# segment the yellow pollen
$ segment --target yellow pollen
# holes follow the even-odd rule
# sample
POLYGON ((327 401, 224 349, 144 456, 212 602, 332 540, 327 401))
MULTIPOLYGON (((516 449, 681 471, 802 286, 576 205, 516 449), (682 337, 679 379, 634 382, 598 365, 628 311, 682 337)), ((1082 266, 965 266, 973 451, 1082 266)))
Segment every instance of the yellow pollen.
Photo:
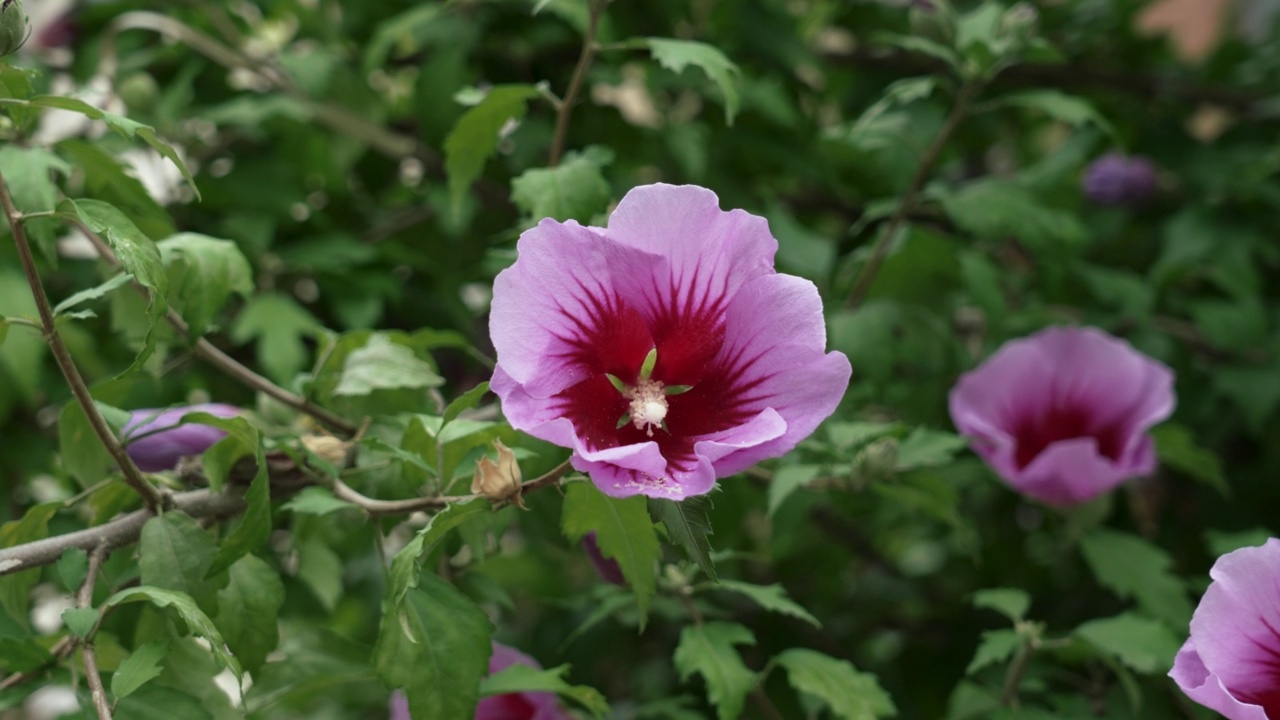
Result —
POLYGON ((652 380, 644 380, 630 390, 630 413, 633 424, 637 429, 645 430, 649 437, 653 437, 653 427, 661 428, 668 411, 668 404, 663 389, 663 383, 652 380))

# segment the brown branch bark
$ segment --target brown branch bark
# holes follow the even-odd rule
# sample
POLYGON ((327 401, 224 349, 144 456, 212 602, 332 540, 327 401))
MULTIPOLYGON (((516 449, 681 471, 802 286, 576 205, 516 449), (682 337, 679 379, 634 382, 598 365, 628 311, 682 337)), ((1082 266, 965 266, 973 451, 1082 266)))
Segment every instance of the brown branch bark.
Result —
POLYGON ((548 166, 553 167, 558 165, 563 153, 569 121, 588 69, 594 58, 596 51, 596 39, 601 18, 608 0, 589 0, 589 9, 588 22, 580 55, 576 65, 563 101, 558 109, 553 139, 549 155, 548 166))
MULTIPOLYGON (((96 650, 91 637, 84 640, 81 652, 86 676, 90 689, 93 704, 100 720, 112 720, 112 709, 97 665, 96 650)), ((99 545, 89 554, 87 575, 77 594, 77 608, 91 608, 94 587, 103 562, 110 551, 106 545, 99 545)))

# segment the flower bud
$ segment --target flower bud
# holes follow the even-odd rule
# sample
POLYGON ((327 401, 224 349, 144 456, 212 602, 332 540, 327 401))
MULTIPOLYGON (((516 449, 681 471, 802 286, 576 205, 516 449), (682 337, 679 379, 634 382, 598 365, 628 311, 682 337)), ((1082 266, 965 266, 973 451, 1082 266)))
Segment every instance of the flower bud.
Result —
POLYGON ((478 461, 470 492, 483 495, 492 501, 498 502, 512 500, 523 507, 520 497, 522 478, 521 472, 513 452, 496 438, 494 442, 498 457, 497 462, 486 456, 478 461))
POLYGON ((0 0, 0 56, 8 55, 18 50, 25 42, 29 34, 27 26, 28 19, 24 12, 22 0, 0 0))
POLYGON ((219 428, 197 424, 180 424, 185 414, 201 412, 223 417, 233 417, 242 413, 239 408, 223 404, 209 403, 165 409, 144 409, 131 411, 129 420, 122 429, 121 438, 126 444, 126 451, 143 472, 156 472, 174 468, 182 457, 199 455, 227 435, 219 428))
POLYGON ((320 459, 339 468, 345 467, 352 444, 330 435, 303 435, 299 439, 302 445, 311 453, 320 459))
POLYGON ((1138 205, 1151 198, 1158 190, 1158 179, 1155 167, 1148 159, 1140 157, 1129 157, 1116 153, 1109 153, 1096 160, 1087 167, 1082 177, 1082 189, 1086 197, 1094 203, 1105 205, 1138 205))

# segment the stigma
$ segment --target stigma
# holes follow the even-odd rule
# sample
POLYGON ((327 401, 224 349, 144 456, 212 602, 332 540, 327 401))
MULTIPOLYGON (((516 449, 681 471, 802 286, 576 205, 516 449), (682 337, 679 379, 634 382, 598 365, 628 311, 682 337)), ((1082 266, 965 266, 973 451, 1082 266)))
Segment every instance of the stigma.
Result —
POLYGON ((648 437, 652 437, 654 427, 664 428, 664 423, 668 410, 668 403, 663 388, 663 383, 649 379, 645 379, 638 383, 635 387, 630 389, 629 394, 631 400, 629 409, 632 422, 637 429, 645 430, 648 437))

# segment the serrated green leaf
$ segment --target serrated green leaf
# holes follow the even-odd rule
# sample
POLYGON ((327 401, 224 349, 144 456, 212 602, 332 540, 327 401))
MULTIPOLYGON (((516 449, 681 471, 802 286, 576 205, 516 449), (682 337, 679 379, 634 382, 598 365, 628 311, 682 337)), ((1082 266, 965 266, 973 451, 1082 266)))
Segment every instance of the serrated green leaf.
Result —
POLYGON ((241 344, 255 340, 257 358, 268 377, 279 383, 287 384, 307 365, 308 351, 303 339, 321 329, 323 324, 289 296, 279 293, 263 293, 250 299, 231 327, 230 334, 233 341, 241 344))
POLYGON ((785 588, 781 584, 763 585, 756 585, 735 580, 725 579, 710 588, 737 593, 745 596, 766 610, 800 619, 816 627, 821 627, 821 622, 807 610, 787 596, 785 588))
POLYGON ((751 632, 741 625, 721 622, 712 622, 702 625, 689 625, 683 629, 673 657, 674 665, 683 681, 695 674, 701 675, 706 683, 709 702, 716 706, 719 720, 732 720, 741 714, 746 696, 756 682, 756 676, 744 663, 734 646, 740 644, 755 645, 755 639, 751 632))
POLYGON ((643 626, 656 585, 656 567, 661 554, 661 549, 653 523, 647 511, 646 498, 639 496, 623 499, 610 498, 586 481, 566 485, 561 522, 562 530, 568 539, 575 543, 591 532, 595 532, 597 544, 603 556, 617 561, 630 587, 635 594, 643 626))
POLYGON ((0 668, 10 672, 30 672, 47 666, 55 662, 51 654, 33 638, 0 636, 0 668))
MULTIPOLYGON (((169 590, 164 588, 143 585, 118 591, 106 600, 102 607, 104 614, 108 609, 132 602, 148 602, 158 607, 174 611, 192 633, 199 635, 208 640, 212 653, 222 666, 228 668, 239 678, 242 672, 238 662, 228 651, 221 633, 192 597, 186 593, 169 590)), ((171 510, 166 515, 173 514, 171 510)))
POLYGON ((256 673, 279 643, 279 625, 277 617, 285 599, 285 590, 279 574, 263 560, 249 553, 235 561, 228 569, 229 583, 218 592, 218 613, 214 620, 232 653, 237 657, 246 672, 256 673))
MULTIPOLYGON (((38 147, 24 147, 14 144, 7 144, 0 148, 0 168, 7 180, 15 207, 22 213, 48 212, 54 209, 58 202, 59 191, 54 175, 67 176, 71 171, 71 165, 47 149, 38 147)), ((56 223, 49 218, 36 218, 25 221, 24 226, 32 240, 48 255, 56 257, 52 250, 52 245, 56 232, 56 223)), ((0 219, 0 227, 7 227, 7 221, 0 219)))
POLYGON ((694 496, 678 502, 660 498, 648 498, 648 507, 650 515, 654 522, 661 522, 666 529, 669 541, 681 548, 714 581, 717 576, 711 556, 711 549, 708 537, 713 534, 708 516, 711 505, 708 496, 694 496))
POLYGON ((946 213, 960 229, 981 239, 998 241, 1010 236, 1016 237, 1033 251, 1048 252, 1081 247, 1090 235, 1077 215, 1048 206, 1024 187, 1008 179, 992 177, 973 181, 961 186, 953 192, 943 193, 939 198, 946 213))
POLYGON ((122 273, 115 276, 97 286, 73 294, 54 307, 54 314, 63 314, 79 304, 96 300, 123 286, 127 285, 134 279, 130 273, 122 273))
POLYGON ((294 495, 282 505, 281 509, 300 514, 323 515, 339 510, 350 509, 357 509, 357 506, 345 501, 336 498, 329 489, 317 486, 311 486, 294 495))
POLYGON ((1097 581, 1123 598, 1134 598, 1147 613, 1168 623, 1172 627, 1185 628, 1191 619, 1192 607, 1184 585, 1179 578, 1171 573, 1172 559, 1165 551, 1152 543, 1139 537, 1102 528, 1098 528, 1085 535, 1080 542, 1081 550, 1097 581))
POLYGON ((572 219, 585 223, 595 215, 604 211, 611 197, 611 191, 602 173, 603 167, 611 163, 614 156, 612 151, 602 146, 590 146, 580 153, 568 152, 558 166, 551 168, 536 168, 528 170, 512 181, 512 201, 528 216, 536 220, 551 218, 562 221, 572 219))
POLYGON ((65 404, 59 416, 58 427, 60 454, 63 465, 69 474, 78 480, 83 487, 87 487, 105 478, 111 468, 112 460, 92 428, 80 404, 74 399, 65 404))
POLYGON ((1010 629, 983 631, 981 642, 966 670, 966 675, 971 675, 990 665, 1008 661, 1019 648, 1024 644, 1025 640, 1016 630, 1010 629))
POLYGON ((492 626, 486 613, 451 585, 432 573, 423 573, 407 591, 397 597, 389 587, 372 663, 387 686, 404 688, 412 716, 426 718, 471 718, 475 712, 480 681, 488 671, 492 626))
POLYGON ((500 130, 509 122, 522 119, 527 109, 527 101, 540 95, 538 89, 529 85, 500 85, 492 88, 482 101, 461 116, 445 140, 445 166, 452 203, 456 208, 472 184, 482 173, 486 161, 497 150, 500 130))
POLYGON ((740 97, 737 82, 738 68, 721 50, 705 43, 661 38, 646 38, 646 43, 654 60, 661 66, 678 74, 691 65, 700 68, 715 83, 722 93, 725 106, 726 124, 732 126, 736 114, 740 106, 740 97))
POLYGON ((596 718, 602 718, 610 712, 610 708, 603 695, 593 688, 585 686, 572 686, 563 679, 569 669, 568 665, 542 670, 518 663, 509 666, 483 680, 480 685, 480 697, 527 692, 551 692, 572 700, 583 706, 596 718))
POLYGON ((55 566, 64 589, 69 592, 74 593, 80 586, 87 575, 88 559, 88 554, 84 549, 72 548, 65 551, 55 566))
POLYGON ((203 700, 176 688, 157 683, 148 683, 120 701, 114 715, 122 720, 173 720, 178 717, 184 720, 214 720, 215 715, 206 707, 207 703, 203 700))
POLYGON ((337 386, 333 391, 334 396, 353 396, 366 395, 377 390, 391 390, 407 388, 425 388, 440 386, 444 381, 430 365, 418 358, 410 348, 394 342, 383 333, 372 334, 364 346, 351 352, 347 357, 337 386))
POLYGON ((1212 487, 1224 496, 1230 495, 1230 488, 1227 482, 1220 457, 1213 452, 1199 445, 1190 429, 1174 423, 1165 423, 1149 431, 1156 445, 1157 455, 1162 463, 1212 487))
POLYGON ((1030 596, 1024 590, 1009 588, 995 588, 976 591, 972 600, 974 607, 992 609, 1004 615, 1015 622, 1023 619, 1030 606, 1031 600, 1030 596))
POLYGON ((822 467, 815 465, 787 465, 777 469, 769 485, 767 514, 770 518, 791 494, 819 476, 822 467))
POLYGON ((1022 107, 1038 110, 1052 118, 1078 128, 1088 125, 1093 125, 1108 134, 1113 142, 1119 143, 1119 136, 1113 124, 1094 107, 1088 100, 1053 89, 1039 89, 1019 92, 1001 97, 995 101, 1000 104, 1022 107))
POLYGON ((799 691, 819 699, 836 715, 847 720, 874 720, 896 714, 895 706, 874 675, 859 672, 851 663, 805 649, 789 649, 777 655, 774 662, 787 670, 790 684, 799 691))
POLYGON ((442 415, 441 428, 458 417, 461 413, 478 405, 480 401, 489 390, 490 384, 486 380, 449 403, 442 415))
POLYGON ((62 614, 63 623, 74 636, 83 639, 87 638, 97 625, 99 618, 99 611, 94 608, 67 608, 62 614))
POLYGON ((217 555, 205 573, 210 577, 225 570, 241 557, 256 550, 265 543, 271 532, 270 483, 262 432, 244 417, 225 418, 206 413, 190 413, 183 418, 183 422, 193 422, 220 428, 228 434, 203 454, 203 465, 211 487, 215 489, 221 488, 229 478, 233 467, 243 458, 251 456, 257 470, 244 496, 246 507, 233 528, 221 542, 217 555))
POLYGON ((432 516, 428 523, 394 557, 389 571, 387 597, 393 605, 399 604, 405 593, 416 585, 421 571, 421 562, 427 558, 450 532, 470 520, 490 512, 489 503, 481 499, 451 505, 432 516))
POLYGON ((1090 621, 1076 628, 1074 634, 1102 651, 1113 655, 1127 666, 1140 673, 1149 675, 1166 673, 1171 667, 1181 643, 1169 628, 1159 621, 1127 613, 1115 617, 1090 621))
POLYGON ((922 427, 916 427, 898 444, 895 469, 900 472, 921 467, 940 465, 949 462, 967 446, 967 441, 962 437, 953 433, 933 430, 922 427))
POLYGON ((138 564, 142 584, 155 588, 180 592, 193 599, 207 612, 216 606, 216 589, 205 577, 218 552, 218 547, 210 535, 189 515, 177 510, 171 510, 148 520, 142 529, 138 564))
POLYGON ((202 335, 233 293, 248 298, 254 291, 252 271, 248 261, 234 242, 194 233, 181 233, 160 241, 157 245, 164 263, 171 270, 176 302, 181 305, 182 314, 189 326, 191 339, 202 335))
POLYGON ((111 678, 111 693, 118 701, 130 695, 161 674, 162 668, 160 664, 168 653, 171 646, 167 640, 155 640, 140 646, 122 662, 111 678))
MULTIPOLYGON (((48 536, 48 522, 61 507, 60 503, 55 502, 32 506, 20 519, 7 522, 0 526, 0 547, 13 547, 25 543, 43 539, 48 536)), ((9 614, 10 618, 24 628, 28 628, 29 593, 39 578, 41 568, 32 568, 0 576, 0 606, 9 614)), ((4 570, 12 570, 14 566, 8 566, 4 570)))
POLYGON ((162 313, 167 306, 168 278, 159 250, 154 242, 139 230, 130 218, 111 204, 95 199, 66 199, 58 207, 59 214, 85 224, 91 230, 103 236, 110 245, 125 271, 131 273, 140 284, 152 291, 151 304, 153 313, 162 313))

